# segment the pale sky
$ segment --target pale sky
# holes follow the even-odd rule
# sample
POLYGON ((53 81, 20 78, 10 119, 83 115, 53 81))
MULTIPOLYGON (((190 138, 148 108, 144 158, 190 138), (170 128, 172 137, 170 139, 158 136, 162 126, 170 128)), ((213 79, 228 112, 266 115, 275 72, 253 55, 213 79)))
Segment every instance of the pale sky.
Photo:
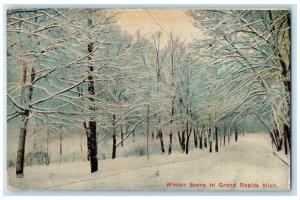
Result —
POLYGON ((179 37, 183 41, 190 42, 194 38, 198 38, 203 37, 203 33, 198 29, 194 27, 193 23, 193 19, 185 13, 185 10, 173 9, 175 10, 159 9, 147 9, 147 11, 144 9, 120 9, 115 11, 121 12, 119 13, 117 22, 123 30, 135 36, 137 30, 140 30, 140 34, 143 36, 151 37, 151 35, 158 31, 162 31, 162 39, 164 43, 168 37, 159 25, 161 25, 168 34, 173 30, 174 35, 179 37), (149 11, 150 15, 146 12, 149 11), (151 15, 153 18, 152 20, 151 15))

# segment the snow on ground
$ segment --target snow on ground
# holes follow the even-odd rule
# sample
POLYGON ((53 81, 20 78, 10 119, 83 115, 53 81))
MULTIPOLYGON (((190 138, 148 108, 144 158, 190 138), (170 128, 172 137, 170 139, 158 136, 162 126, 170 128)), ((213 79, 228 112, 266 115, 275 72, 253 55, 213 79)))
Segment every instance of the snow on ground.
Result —
MULTIPOLYGON (((9 188, 13 189, 36 190, 289 190, 290 186, 290 167, 279 158, 273 154, 273 152, 269 135, 261 133, 254 134, 245 134, 245 136, 240 136, 238 142, 234 142, 232 136, 231 141, 228 145, 219 147, 219 153, 214 152, 210 153, 206 150, 192 149, 192 141, 190 145, 191 152, 188 155, 177 152, 171 155, 158 155, 150 156, 149 161, 146 156, 138 157, 128 157, 118 158, 114 160, 108 159, 99 161, 99 171, 93 174, 89 173, 89 163, 81 161, 62 163, 52 163, 48 166, 44 165, 26 166, 24 179, 17 179, 14 174, 16 168, 8 168, 8 174, 9 188), (168 188, 167 183, 178 183, 168 188), (194 183, 198 187, 191 187, 190 183, 194 183), (268 188, 263 188, 263 184, 267 184, 268 188), (210 183, 216 184, 211 188, 210 183), (243 188, 240 184, 244 184, 243 188)), ((282 155, 289 163, 289 158, 284 155, 282 155)))

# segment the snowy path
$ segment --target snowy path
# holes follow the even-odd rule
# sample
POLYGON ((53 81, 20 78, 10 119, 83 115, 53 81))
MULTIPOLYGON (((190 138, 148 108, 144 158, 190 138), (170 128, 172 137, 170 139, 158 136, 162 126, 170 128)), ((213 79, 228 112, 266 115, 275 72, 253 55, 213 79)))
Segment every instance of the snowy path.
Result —
POLYGON ((243 137, 241 136, 238 142, 232 142, 225 147, 221 146, 218 153, 209 153, 205 150, 194 149, 189 155, 178 153, 168 156, 164 155, 156 156, 150 156, 149 160, 145 157, 141 157, 119 158, 115 160, 106 160, 100 162, 100 171, 91 175, 88 171, 89 167, 87 162, 75 163, 51 164, 48 166, 37 166, 25 168, 25 179, 14 179, 14 169, 9 169, 11 185, 15 188, 61 190, 69 189, 74 190, 182 190, 272 190, 276 189, 285 190, 289 189, 289 167, 272 153, 269 136, 265 134, 248 134, 243 137), (167 187, 167 183, 177 183, 176 186, 167 187), (252 183, 252 187, 240 187, 242 183, 248 186, 252 183), (190 183, 197 184, 199 187, 191 187, 190 183), (263 184, 267 184, 270 188, 262 188, 263 184), (210 183, 214 183, 216 187, 210 187, 210 183), (256 188, 257 184, 260 188, 256 188))

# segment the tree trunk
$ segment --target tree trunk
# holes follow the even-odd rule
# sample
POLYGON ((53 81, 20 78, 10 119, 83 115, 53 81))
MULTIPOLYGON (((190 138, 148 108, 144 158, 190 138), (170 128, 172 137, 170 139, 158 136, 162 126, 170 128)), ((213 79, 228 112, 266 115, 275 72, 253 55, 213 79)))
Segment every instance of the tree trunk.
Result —
POLYGON ((90 138, 89 129, 86 124, 86 122, 83 122, 83 124, 85 131, 87 139, 87 161, 90 161, 90 138))
MULTIPOLYGON (((96 125, 96 121, 94 120, 94 116, 90 118, 89 125, 89 137, 90 161, 91 173, 98 171, 98 167, 97 148, 97 140, 96 125)), ((94 71, 94 67, 91 62, 92 60, 93 46, 93 42, 90 41, 88 44, 88 54, 89 52, 88 59, 89 74, 88 79, 88 92, 91 97, 89 99, 92 103, 94 102, 94 98, 95 92, 93 75, 94 71)), ((88 26, 91 30, 92 26, 92 20, 88 18, 88 26)), ((94 112, 95 110, 95 106, 93 103, 89 108, 90 110, 94 112)), ((91 35, 88 39, 92 40, 91 35)))
POLYGON ((24 166, 25 148, 25 142, 27 133, 28 119, 29 111, 27 110, 25 110, 23 118, 23 127, 21 127, 19 139, 18 150, 17 154, 16 171, 16 177, 19 178, 23 178, 24 176, 24 166))
POLYGON ((277 151, 281 151, 282 147, 282 138, 280 136, 279 130, 278 130, 276 122, 275 122, 273 126, 273 129, 274 137, 272 137, 274 141, 273 141, 277 149, 277 151))
POLYGON ((288 147, 290 150, 291 152, 291 135, 290 126, 289 128, 286 124, 285 126, 286 130, 286 136, 287 134, 286 138, 287 136, 288 147))
POLYGON ((46 160, 46 165, 49 165, 50 163, 49 148, 49 136, 50 138, 49 132, 50 132, 48 128, 47 127, 47 131, 46 146, 46 151, 47 155, 46 160))
POLYGON ((80 138, 80 149, 81 151, 80 151, 82 155, 82 149, 83 147, 82 146, 82 142, 83 136, 82 138, 82 133, 81 131, 80 138))
POLYGON ((227 129, 225 125, 224 127, 223 140, 223 146, 225 146, 226 140, 226 133, 227 129))
MULTIPOLYGON (((288 108, 290 108, 291 104, 291 76, 290 72, 291 68, 291 64, 290 60, 289 63, 286 63, 279 49, 277 51, 279 60, 281 67, 281 72, 283 83, 285 87, 284 87, 286 94, 286 101, 288 108)), ((283 134, 286 141, 287 139, 289 149, 291 150, 291 143, 290 145, 291 139, 290 129, 289 126, 286 124, 283 125, 284 131, 284 133, 283 134)), ((289 121, 291 120, 290 117, 291 117, 290 113, 291 111, 292 110, 288 109, 287 113, 287 117, 289 121)), ((287 37, 288 41, 291 41, 291 32, 289 28, 288 32, 290 32, 287 34, 288 38, 287 37)), ((291 25, 290 21, 290 17, 288 14, 287 19, 287 23, 289 27, 291 25)), ((272 21, 273 19, 272 13, 273 12, 269 11, 270 20, 272 21)), ((272 27, 272 32, 275 28, 276 27, 272 27)), ((289 50, 290 52, 290 47, 289 50)))
POLYGON ((186 141, 185 149, 185 153, 188 154, 189 152, 189 138, 190 138, 188 134, 186 141))
POLYGON ((115 159, 116 157, 116 135, 113 135, 113 144, 112 155, 112 159, 115 159))
MULTIPOLYGON (((80 138, 80 146, 81 154, 82 156, 83 148, 83 135, 81 131, 80 138)), ((77 89, 78 95, 80 98, 83 94, 82 93, 82 88, 78 86, 77 89)), ((86 131, 85 122, 83 124, 84 126, 85 132, 87 135, 86 131)), ((81 112, 83 112, 82 109, 81 112)), ((88 145, 87 146, 88 148, 88 145)))
POLYGON ((168 154, 170 155, 172 152, 172 131, 170 131, 169 138, 169 145, 168 154))
POLYGON ((189 136, 187 136, 187 138, 185 148, 185 153, 188 154, 189 152, 189 136))
POLYGON ((123 126, 121 126, 121 147, 123 147, 123 141, 124 135, 123 130, 123 126))
POLYGON ((209 128, 209 136, 208 134, 209 140, 209 151, 211 154, 212 150, 212 137, 211 128, 209 128))
POLYGON ((185 141, 186 143, 185 138, 185 131, 182 131, 181 144, 182 153, 185 152, 185 141))
MULTIPOLYGON (((188 154, 189 146, 188 147, 189 143, 189 124, 187 120, 186 122, 186 138, 185 149, 185 153, 188 154)), ((187 116, 188 114, 188 108, 186 112, 187 112, 187 116)))
POLYGON ((235 132, 235 140, 237 143, 238 139, 238 131, 236 127, 235 132))
POLYGON ((132 142, 135 142, 134 136, 135 134, 135 130, 133 130, 132 133, 132 142))
POLYGON ((231 142, 230 141, 231 130, 229 128, 228 131, 227 135, 228 139, 228 142, 227 143, 231 142))
POLYGON ((215 151, 218 152, 218 129, 219 128, 215 127, 215 135, 216 139, 215 144, 215 151))
POLYGON ((208 140, 207 135, 207 133, 206 135, 204 131, 204 147, 207 148, 208 147, 207 138, 208 140))
POLYGON ((96 126, 96 122, 94 121, 89 121, 90 135, 90 159, 91 173, 98 171, 98 162, 97 153, 97 149, 96 126))
POLYGON ((172 128, 173 122, 174 108, 174 99, 172 99, 172 103, 171 103, 172 105, 171 114, 170 127, 171 131, 170 129, 169 140, 169 145, 168 154, 170 155, 172 152, 172 130, 173 126, 172 128))
POLYGON ((177 132, 178 138, 178 140, 181 147, 181 136, 179 131, 177 132))
POLYGON ((290 142, 290 129, 285 123, 284 126, 284 143, 285 153, 287 156, 288 152, 288 148, 289 150, 291 149, 290 142))
POLYGON ((116 125, 115 121, 115 117, 116 119, 115 114, 113 114, 113 119, 112 123, 113 129, 113 136, 112 134, 113 139, 112 152, 112 159, 115 159, 116 157, 116 136, 115 123, 116 125))
POLYGON ((161 150, 163 154, 165 152, 163 138, 163 134, 161 130, 159 130, 158 136, 160 140, 161 150))
POLYGON ((150 121, 149 117, 150 118, 149 116, 150 112, 150 106, 149 97, 148 95, 148 99, 147 112, 147 157, 149 160, 149 128, 150 124, 149 119, 150 121))
POLYGON ((198 139, 195 128, 194 131, 194 142, 195 148, 198 148, 198 139))
POLYGON ((202 127, 199 137, 199 148, 202 149, 203 147, 203 129, 202 127))
POLYGON ((48 150, 49 144, 49 129, 47 129, 47 133, 46 144, 46 151, 48 155, 49 153, 49 148, 48 150))
MULTIPOLYGON (((28 119, 29 114, 29 110, 25 109, 22 114, 22 117, 23 125, 20 130, 19 140, 18 147, 17 155, 16 168, 16 177, 19 178, 23 178, 24 176, 24 167, 25 149, 26 137, 27 133, 27 129, 29 118, 28 119)), ((27 97, 25 93, 25 87, 27 79, 27 70, 28 66, 25 62, 23 65, 23 75, 21 85, 22 89, 21 93, 23 98, 26 99, 27 97)), ((33 92, 33 88, 32 84, 35 78, 35 71, 33 67, 31 71, 30 81, 31 85, 29 86, 28 101, 28 107, 31 108, 29 104, 32 99, 33 92)))
POLYGON ((62 154, 62 132, 60 132, 60 152, 59 150, 60 154, 60 158, 62 154))
POLYGON ((285 134, 284 136, 284 143, 285 155, 289 154, 288 153, 287 142, 287 138, 285 134))
POLYGON ((187 137, 185 149, 185 153, 188 154, 189 152, 189 142, 190 136, 192 132, 192 128, 190 126, 189 134, 188 132, 187 137))

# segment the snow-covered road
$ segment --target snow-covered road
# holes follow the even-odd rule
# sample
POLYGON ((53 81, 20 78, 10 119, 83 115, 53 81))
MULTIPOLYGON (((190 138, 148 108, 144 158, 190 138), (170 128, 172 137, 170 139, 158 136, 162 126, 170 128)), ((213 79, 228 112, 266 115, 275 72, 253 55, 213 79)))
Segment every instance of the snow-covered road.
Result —
MULTIPOLYGON (((218 153, 214 152, 210 153, 206 150, 194 149, 187 155, 178 152, 168 156, 166 155, 150 156, 149 160, 145 157, 140 157, 118 158, 115 160, 110 160, 100 161, 100 169, 97 173, 89 174, 89 162, 83 162, 56 164, 51 164, 48 166, 34 166, 25 168, 25 177, 22 179, 16 179, 14 175, 14 168, 8 170, 10 183, 11 187, 15 188, 39 190, 41 189, 56 190, 279 190, 289 190, 290 167, 279 158, 273 154, 270 138, 267 134, 246 134, 244 137, 240 136, 238 142, 231 141, 228 145, 220 147, 218 153)), ((281 154, 284 160, 289 159, 281 154)))

